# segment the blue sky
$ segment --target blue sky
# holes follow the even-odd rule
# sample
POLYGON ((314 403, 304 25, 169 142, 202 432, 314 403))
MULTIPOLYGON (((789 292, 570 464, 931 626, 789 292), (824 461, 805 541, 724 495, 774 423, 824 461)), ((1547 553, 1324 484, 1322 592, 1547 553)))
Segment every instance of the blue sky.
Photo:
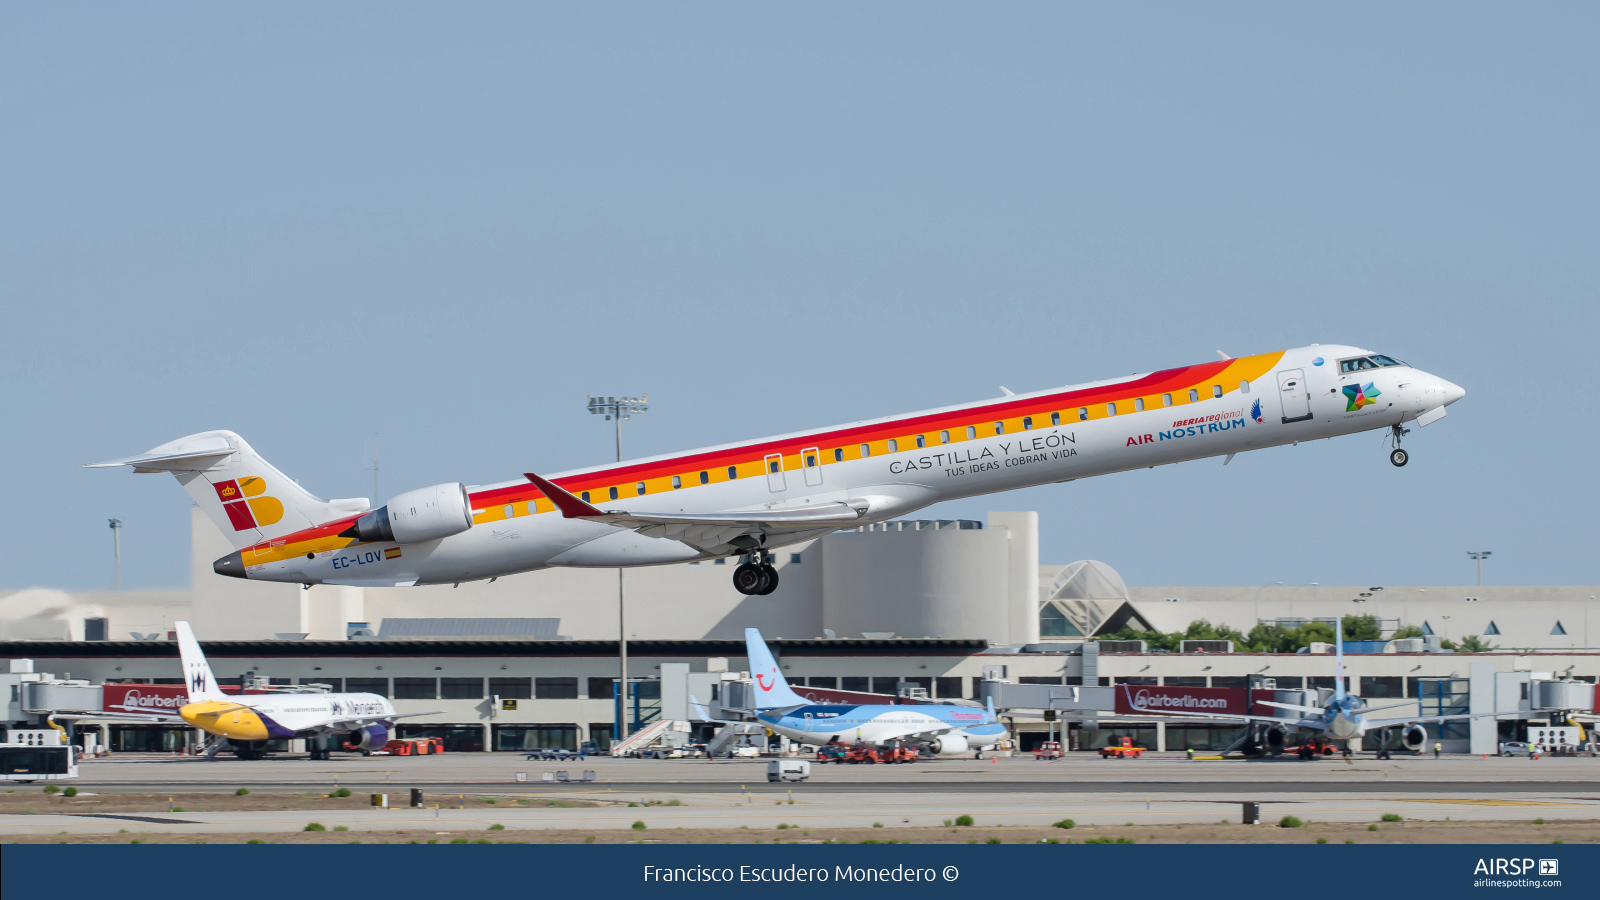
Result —
POLYGON ((1353 342, 1405 359, 1469 389, 1445 421, 1410 437, 1411 465, 1392 469, 1377 433, 1263 452, 953 503, 928 515, 981 517, 987 509, 1039 509, 1044 561, 1102 558, 1136 584, 1462 584, 1475 577, 1465 549, 1491 549, 1490 583, 1596 584, 1594 338, 1600 271, 1600 67, 1593 5, 1412 4, 1401 7, 946 5, 920 3, 760 8, 744 5, 359 4, 20 6, 0 11, 0 491, 0 587, 97 588, 111 583, 109 516, 123 518, 126 586, 176 586, 187 580, 189 500, 168 477, 76 468, 205 429, 232 428, 315 493, 336 498, 372 493, 362 453, 380 433, 384 494, 443 481, 487 482, 607 460, 610 429, 582 409, 587 393, 651 393, 652 411, 626 425, 629 455, 669 451, 1039 388, 1315 342, 1353 342))

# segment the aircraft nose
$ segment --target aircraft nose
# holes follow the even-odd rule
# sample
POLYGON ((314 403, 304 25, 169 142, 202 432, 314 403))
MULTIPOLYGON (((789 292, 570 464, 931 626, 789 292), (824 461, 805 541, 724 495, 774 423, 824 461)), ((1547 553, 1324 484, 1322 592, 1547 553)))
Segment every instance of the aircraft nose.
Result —
POLYGON ((1447 406, 1463 398, 1466 392, 1463 388, 1451 382, 1441 379, 1441 386, 1445 394, 1444 404, 1447 406))

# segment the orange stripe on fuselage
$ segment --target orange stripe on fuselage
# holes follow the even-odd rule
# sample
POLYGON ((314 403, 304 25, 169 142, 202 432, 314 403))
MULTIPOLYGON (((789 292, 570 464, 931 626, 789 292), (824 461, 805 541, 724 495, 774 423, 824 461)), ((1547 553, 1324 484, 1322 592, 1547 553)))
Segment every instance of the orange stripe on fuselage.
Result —
MULTIPOLYGON (((1164 409, 1163 394, 1172 394, 1172 409, 1190 404, 1188 390, 1199 389, 1198 403, 1213 400, 1212 385, 1221 385, 1225 396, 1239 391, 1239 381, 1254 381, 1272 370, 1284 354, 1278 352, 1158 371, 1131 381, 1018 399, 1006 399, 964 409, 919 415, 634 464, 609 467, 552 481, 577 495, 589 490, 591 503, 610 503, 609 488, 618 487, 618 501, 639 495, 635 485, 643 481, 646 495, 672 491, 671 476, 680 476, 684 490, 700 486, 699 471, 708 472, 708 484, 727 482, 727 467, 735 467, 738 479, 764 476, 764 458, 781 454, 785 473, 803 468, 800 453, 817 447, 821 465, 835 464, 834 449, 844 449, 842 462, 863 458, 859 446, 868 445, 872 457, 888 454, 888 440, 899 440, 898 453, 939 446, 939 432, 950 431, 949 445, 994 435, 993 423, 1002 422, 1006 435, 1023 431, 1022 418, 1035 417, 1034 430, 1050 427, 1049 414, 1060 411, 1064 428, 1079 423, 1078 410, 1086 408, 1089 422, 1109 418, 1107 403, 1128 403, 1118 409, 1118 417, 1134 413, 1133 400, 1144 398, 1147 412, 1164 409), (927 437, 927 448, 914 446, 918 433, 927 437), (978 429, 974 439, 966 436, 968 425, 978 429)), ((357 517, 352 517, 259 545, 244 552, 246 566, 347 546, 358 541, 336 537, 357 517)), ((504 506, 512 506, 512 517, 555 511, 552 503, 530 483, 472 493, 475 524, 506 519, 504 506)))

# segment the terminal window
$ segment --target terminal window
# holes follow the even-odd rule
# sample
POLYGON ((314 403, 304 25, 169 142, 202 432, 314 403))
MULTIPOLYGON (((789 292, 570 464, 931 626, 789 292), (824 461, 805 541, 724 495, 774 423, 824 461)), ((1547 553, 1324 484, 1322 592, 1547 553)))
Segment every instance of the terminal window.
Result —
POLYGON ((389 686, 389 678, 346 678, 345 683, 345 690, 351 693, 371 693, 386 697, 390 697, 389 686))
POLYGON ((505 699, 532 699, 532 679, 528 677, 490 677, 490 694, 505 699))
POLYGON ((537 699, 576 699, 578 695, 576 677, 537 677, 535 681, 535 694, 537 699))
POLYGON ((590 699, 599 699, 612 700, 615 695, 615 680, 607 677, 588 677, 588 695, 590 699))
POLYGON ((871 691, 870 679, 866 677, 845 676, 841 678, 841 689, 846 691, 867 692, 871 691))
POLYGON ((872 692, 883 694, 895 694, 897 684, 901 679, 897 677, 892 676, 888 677, 872 677, 872 692))
POLYGON ((483 699, 484 695, 483 686, 483 679, 479 677, 441 677, 440 695, 441 699, 483 699))
POLYGON ((820 676, 808 678, 807 684, 812 687, 817 687, 831 689, 836 689, 838 686, 838 678, 834 676, 820 676))
POLYGON ((394 682, 394 699, 438 699, 438 692, 437 679, 430 677, 395 677, 394 682))
POLYGON ((960 676, 950 676, 948 677, 937 677, 934 680, 937 698, 956 699, 965 698, 963 680, 960 676))

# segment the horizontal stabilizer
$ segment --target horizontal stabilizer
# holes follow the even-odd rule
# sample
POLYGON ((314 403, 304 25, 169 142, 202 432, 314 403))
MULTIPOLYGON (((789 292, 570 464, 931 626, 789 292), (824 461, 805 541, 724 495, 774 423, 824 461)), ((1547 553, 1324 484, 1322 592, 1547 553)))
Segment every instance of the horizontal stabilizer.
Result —
POLYGON ((1270 701, 1257 700, 1255 703, 1266 706, 1308 714, 1319 715, 1325 712, 1325 707, 1317 707, 1282 703, 1270 701))
POLYGON ((234 450, 224 438, 210 437, 178 443, 143 454, 82 466, 86 468, 117 467, 127 465, 142 471, 204 471, 232 454, 234 450))

